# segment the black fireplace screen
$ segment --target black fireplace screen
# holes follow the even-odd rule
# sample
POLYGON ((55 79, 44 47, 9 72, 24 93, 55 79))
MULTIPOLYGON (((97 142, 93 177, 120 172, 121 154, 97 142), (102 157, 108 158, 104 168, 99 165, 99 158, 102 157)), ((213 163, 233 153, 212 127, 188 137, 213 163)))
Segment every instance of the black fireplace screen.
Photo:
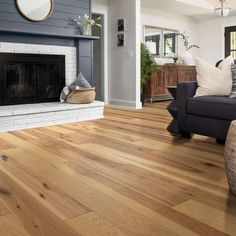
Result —
POLYGON ((33 103, 48 102, 59 101, 60 92, 65 85, 65 56, 59 55, 24 54, 8 53, 0 53, 0 105, 7 105, 20 104, 33 103))

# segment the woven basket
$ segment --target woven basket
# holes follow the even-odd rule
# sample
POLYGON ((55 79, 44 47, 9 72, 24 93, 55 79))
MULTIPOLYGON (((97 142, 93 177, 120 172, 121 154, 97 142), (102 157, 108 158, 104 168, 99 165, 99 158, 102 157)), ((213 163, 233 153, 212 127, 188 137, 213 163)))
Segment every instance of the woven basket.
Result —
POLYGON ((229 185, 232 192, 236 197, 236 139, 235 141, 236 133, 236 121, 233 121, 231 124, 227 137, 227 139, 225 149, 225 157, 226 169, 228 180, 229 185))
POLYGON ((75 104, 88 104, 94 102, 96 94, 95 89, 96 88, 90 88, 86 89, 81 89, 72 91, 68 94, 66 102, 68 103, 75 104))

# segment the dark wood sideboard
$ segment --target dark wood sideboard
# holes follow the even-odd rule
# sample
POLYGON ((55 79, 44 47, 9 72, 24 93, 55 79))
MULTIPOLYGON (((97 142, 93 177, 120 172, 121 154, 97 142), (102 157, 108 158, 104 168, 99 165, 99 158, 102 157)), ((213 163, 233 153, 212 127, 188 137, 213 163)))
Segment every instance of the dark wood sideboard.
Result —
POLYGON ((188 81, 196 81, 197 75, 195 66, 188 66, 181 64, 176 64, 172 63, 174 64, 164 64, 161 72, 153 73, 149 81, 145 87, 144 90, 144 98, 145 100, 156 101, 166 100, 171 99, 171 96, 167 89, 167 86, 174 86, 181 82, 188 81))

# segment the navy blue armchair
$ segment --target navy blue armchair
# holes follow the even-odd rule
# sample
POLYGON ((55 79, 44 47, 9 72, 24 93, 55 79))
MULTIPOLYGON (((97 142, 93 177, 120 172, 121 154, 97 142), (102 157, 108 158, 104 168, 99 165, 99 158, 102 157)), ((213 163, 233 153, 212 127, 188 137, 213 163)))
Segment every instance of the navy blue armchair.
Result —
POLYGON ((227 136, 228 131, 231 121, 236 119, 236 99, 232 99, 228 97, 224 96, 210 96, 194 97, 197 87, 197 82, 185 82, 177 85, 177 103, 178 115, 177 120, 178 124, 182 137, 190 138, 192 134, 196 134, 203 135, 215 138, 221 143, 225 141, 227 136))

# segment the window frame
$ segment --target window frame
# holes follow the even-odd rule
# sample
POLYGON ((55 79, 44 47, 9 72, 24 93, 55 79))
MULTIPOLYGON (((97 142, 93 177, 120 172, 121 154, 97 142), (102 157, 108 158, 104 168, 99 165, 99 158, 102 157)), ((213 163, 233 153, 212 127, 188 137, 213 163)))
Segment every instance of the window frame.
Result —
POLYGON ((175 56, 172 57, 168 56, 165 55, 165 31, 173 31, 173 33, 178 33, 179 31, 175 29, 164 28, 162 27, 158 27, 150 25, 143 25, 143 41, 146 42, 146 37, 147 37, 145 33, 146 32, 146 28, 154 28, 160 30, 161 34, 160 35, 160 43, 159 41, 160 46, 159 51, 160 49, 159 55, 155 54, 153 54, 154 57, 159 58, 177 58, 178 56, 178 37, 176 37, 175 42, 175 56))
POLYGON ((227 57, 231 55, 231 52, 236 52, 236 49, 231 49, 231 34, 232 32, 236 32, 236 24, 235 26, 225 27, 225 33, 224 31, 225 41, 225 57, 227 57))

